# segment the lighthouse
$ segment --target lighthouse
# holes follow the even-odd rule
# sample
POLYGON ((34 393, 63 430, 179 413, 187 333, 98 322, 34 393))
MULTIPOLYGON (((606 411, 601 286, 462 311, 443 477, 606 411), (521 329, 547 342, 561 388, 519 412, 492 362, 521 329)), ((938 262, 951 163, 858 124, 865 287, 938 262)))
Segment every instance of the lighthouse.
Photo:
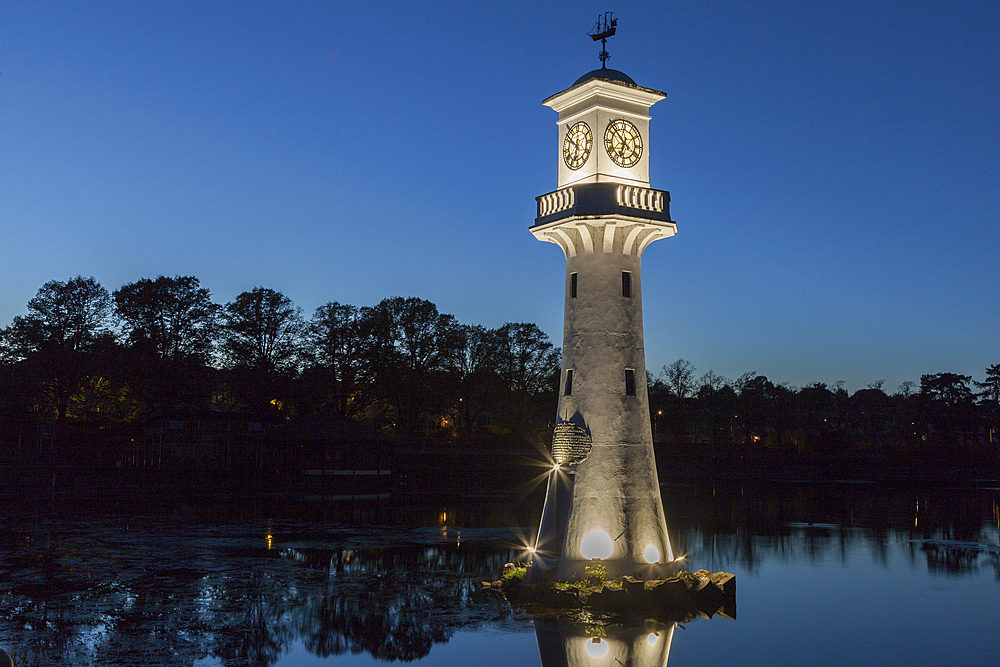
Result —
MULTIPOLYGON (((538 570, 550 570, 561 580, 584 572, 587 566, 601 565, 610 576, 635 575, 648 578, 669 573, 673 559, 658 484, 649 414, 643 337, 641 255, 652 242, 676 234, 676 223, 669 218, 669 193, 649 187, 649 108, 667 95, 639 85, 624 73, 604 66, 581 76, 570 87, 543 101, 558 114, 558 188, 537 198, 537 216, 530 230, 536 239, 559 245, 566 259, 564 323, 560 390, 545 504, 533 549, 538 570)), ((606 65, 607 52, 602 50, 602 63, 606 65)))

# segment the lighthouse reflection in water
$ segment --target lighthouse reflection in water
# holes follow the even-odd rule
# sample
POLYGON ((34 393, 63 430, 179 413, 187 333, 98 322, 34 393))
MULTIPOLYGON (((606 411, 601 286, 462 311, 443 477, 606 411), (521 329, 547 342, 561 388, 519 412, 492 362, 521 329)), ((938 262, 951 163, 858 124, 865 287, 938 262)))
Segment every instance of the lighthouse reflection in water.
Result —
POLYGON ((648 623, 644 626, 628 627, 617 625, 605 626, 552 619, 539 620, 534 623, 542 667, 579 667, 609 665, 625 665, 631 667, 664 667, 667 663, 676 624, 648 623))

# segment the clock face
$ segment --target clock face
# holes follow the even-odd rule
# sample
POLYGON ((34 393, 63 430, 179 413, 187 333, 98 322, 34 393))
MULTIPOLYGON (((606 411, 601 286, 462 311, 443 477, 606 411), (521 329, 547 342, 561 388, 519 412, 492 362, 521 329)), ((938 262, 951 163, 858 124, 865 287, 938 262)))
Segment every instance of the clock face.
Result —
POLYGON ((642 140, 638 130, 632 123, 623 119, 613 120, 608 126, 604 136, 606 151, 615 164, 623 168, 630 168, 637 164, 642 154, 642 140))
POLYGON ((563 156, 566 166, 572 170, 577 170, 585 164, 591 152, 593 139, 590 127, 585 122, 578 122, 567 130, 563 147, 563 156))

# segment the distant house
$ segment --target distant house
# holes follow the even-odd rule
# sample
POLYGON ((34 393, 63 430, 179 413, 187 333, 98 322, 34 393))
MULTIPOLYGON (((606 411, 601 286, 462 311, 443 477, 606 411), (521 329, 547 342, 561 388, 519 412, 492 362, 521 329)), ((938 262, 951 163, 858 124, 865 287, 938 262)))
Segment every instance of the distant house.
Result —
POLYGON ((331 471, 385 470, 391 467, 391 447, 389 442, 376 430, 337 413, 326 413, 316 416, 300 417, 290 423, 277 434, 278 446, 283 450, 286 460, 303 469, 331 471))
POLYGON ((279 421, 207 410, 176 410, 157 415, 144 421, 143 435, 129 443, 123 456, 124 465, 134 468, 161 467, 203 468, 264 467, 266 461, 274 457, 269 455, 270 443, 282 425, 279 421))

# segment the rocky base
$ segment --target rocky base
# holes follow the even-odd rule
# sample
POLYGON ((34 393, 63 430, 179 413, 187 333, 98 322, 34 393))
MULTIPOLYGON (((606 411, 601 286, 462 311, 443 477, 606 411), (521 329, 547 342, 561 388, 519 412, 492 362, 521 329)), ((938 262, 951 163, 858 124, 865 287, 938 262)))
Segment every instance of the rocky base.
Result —
POLYGON ((531 611, 559 615, 559 611, 584 610, 625 617, 638 617, 681 622, 699 616, 710 618, 715 615, 736 619, 736 575, 722 572, 716 573, 700 570, 694 573, 684 571, 665 579, 643 581, 627 576, 620 581, 610 581, 596 586, 593 582, 565 583, 546 581, 538 583, 527 583, 519 576, 509 576, 494 582, 482 582, 484 588, 499 592, 512 604, 526 608, 531 611))

